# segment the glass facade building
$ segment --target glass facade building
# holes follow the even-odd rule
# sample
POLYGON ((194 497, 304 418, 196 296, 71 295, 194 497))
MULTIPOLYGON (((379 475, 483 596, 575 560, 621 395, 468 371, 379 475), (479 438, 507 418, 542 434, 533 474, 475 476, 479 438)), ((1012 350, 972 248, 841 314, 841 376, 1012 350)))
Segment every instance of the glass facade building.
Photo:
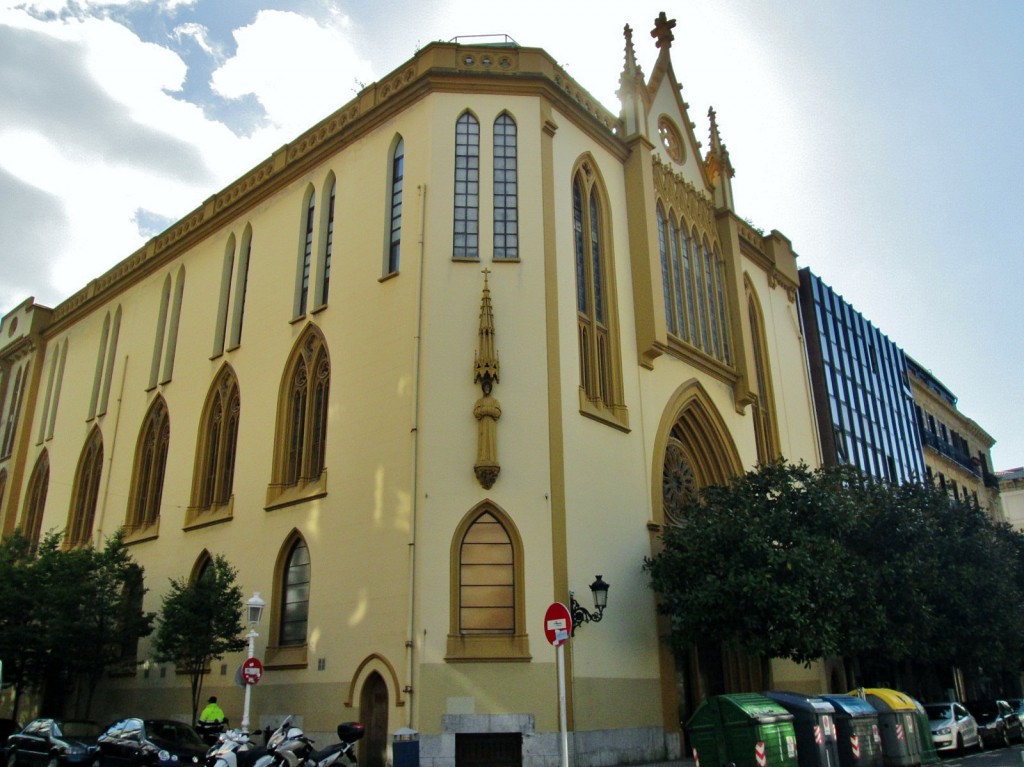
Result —
POLYGON ((921 481, 926 474, 905 353, 811 271, 805 268, 800 271, 799 298, 824 464, 852 464, 870 475, 893 482, 921 481))

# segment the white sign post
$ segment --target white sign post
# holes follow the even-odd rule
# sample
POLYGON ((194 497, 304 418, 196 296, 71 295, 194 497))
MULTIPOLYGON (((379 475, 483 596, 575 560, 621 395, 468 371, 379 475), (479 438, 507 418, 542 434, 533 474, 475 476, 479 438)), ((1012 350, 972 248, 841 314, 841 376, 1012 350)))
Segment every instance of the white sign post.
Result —
POLYGON ((568 745, 564 656, 564 647, 569 638, 572 624, 571 616, 565 605, 556 602, 550 605, 545 614, 544 625, 545 635, 548 641, 556 648, 561 744, 561 767, 568 767, 568 745))

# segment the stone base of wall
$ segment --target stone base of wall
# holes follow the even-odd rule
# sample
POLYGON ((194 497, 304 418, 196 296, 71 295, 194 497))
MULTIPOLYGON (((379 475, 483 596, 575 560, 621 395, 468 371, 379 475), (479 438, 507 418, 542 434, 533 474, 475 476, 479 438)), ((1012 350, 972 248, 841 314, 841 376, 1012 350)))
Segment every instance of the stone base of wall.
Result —
MULTIPOLYGON (((533 714, 480 715, 468 714, 464 715, 447 715, 443 717, 443 733, 436 735, 419 735, 419 767, 455 767, 456 735, 460 733, 520 733, 522 737, 522 767, 561 767, 561 737, 559 732, 536 732, 533 714)), ((638 765, 679 760, 681 749, 678 733, 666 733, 662 728, 625 728, 593 731, 568 732, 569 762, 576 767, 612 767, 618 765, 638 765)))

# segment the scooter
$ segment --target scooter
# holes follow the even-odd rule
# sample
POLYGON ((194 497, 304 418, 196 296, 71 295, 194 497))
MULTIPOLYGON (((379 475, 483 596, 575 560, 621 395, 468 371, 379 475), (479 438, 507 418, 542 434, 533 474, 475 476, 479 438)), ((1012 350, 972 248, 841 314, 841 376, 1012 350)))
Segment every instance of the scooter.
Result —
POLYGON ((270 767, 273 760, 267 748, 256 744, 249 734, 239 729, 230 729, 220 734, 218 741, 207 753, 204 761, 205 767, 270 767))
POLYGON ((355 754, 354 743, 363 737, 365 730, 363 724, 356 722, 347 722, 338 725, 337 732, 340 742, 319 751, 314 750, 314 741, 299 728, 292 724, 290 715, 267 741, 267 749, 273 760, 273 767, 333 767, 343 756, 348 758, 353 765, 357 762, 355 754))

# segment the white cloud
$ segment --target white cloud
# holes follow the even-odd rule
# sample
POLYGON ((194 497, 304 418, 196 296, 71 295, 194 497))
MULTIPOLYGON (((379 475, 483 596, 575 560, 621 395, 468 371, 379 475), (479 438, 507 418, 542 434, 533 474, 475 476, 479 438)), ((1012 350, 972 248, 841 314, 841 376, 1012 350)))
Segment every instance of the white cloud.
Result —
POLYGON ((215 46, 209 39, 208 29, 204 25, 197 23, 188 23, 177 26, 173 31, 174 36, 179 42, 186 38, 192 39, 201 49, 217 61, 223 60, 223 53, 218 46, 215 46))
POLYGON ((233 32, 237 46, 236 54, 215 71, 212 78, 213 89, 226 98, 238 98, 253 93, 264 108, 270 121, 290 138, 326 116, 352 98, 354 80, 368 81, 373 77, 371 64, 357 54, 347 27, 347 18, 341 17, 331 26, 323 26, 312 19, 290 12, 266 10, 259 12, 254 22, 233 32))

